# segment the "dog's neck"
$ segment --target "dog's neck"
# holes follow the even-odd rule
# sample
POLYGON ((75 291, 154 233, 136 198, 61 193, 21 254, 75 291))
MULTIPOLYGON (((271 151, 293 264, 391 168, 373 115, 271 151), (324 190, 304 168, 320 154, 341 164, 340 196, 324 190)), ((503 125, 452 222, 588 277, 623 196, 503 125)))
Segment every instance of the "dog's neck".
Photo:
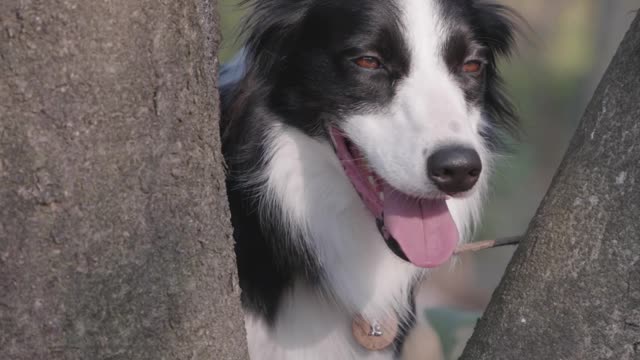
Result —
MULTIPOLYGON (((246 322, 250 354, 252 358, 291 360, 357 359, 388 360, 395 358, 403 344, 405 333, 398 333, 390 346, 384 347, 380 350, 369 350, 358 343, 352 332, 353 322, 350 312, 328 298, 318 293, 318 288, 311 288, 299 282, 283 300, 278 317, 272 326, 266 323, 264 318, 250 314, 246 315, 246 322)), ((406 313, 401 329, 411 329, 412 313, 406 313)))

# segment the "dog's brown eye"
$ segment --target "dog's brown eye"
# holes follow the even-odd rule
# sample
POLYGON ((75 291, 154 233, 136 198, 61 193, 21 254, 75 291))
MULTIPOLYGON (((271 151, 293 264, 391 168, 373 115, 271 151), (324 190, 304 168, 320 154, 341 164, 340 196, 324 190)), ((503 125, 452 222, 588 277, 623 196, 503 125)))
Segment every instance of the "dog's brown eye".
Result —
POLYGON ((354 62, 355 64, 362 68, 373 70, 379 69, 383 66, 382 65, 381 61, 375 57, 371 56, 365 56, 355 59, 354 62))
POLYGON ((483 64, 479 61, 473 60, 465 63, 464 62, 463 69, 462 67, 463 72, 470 74, 475 74, 481 71, 483 66, 483 64))

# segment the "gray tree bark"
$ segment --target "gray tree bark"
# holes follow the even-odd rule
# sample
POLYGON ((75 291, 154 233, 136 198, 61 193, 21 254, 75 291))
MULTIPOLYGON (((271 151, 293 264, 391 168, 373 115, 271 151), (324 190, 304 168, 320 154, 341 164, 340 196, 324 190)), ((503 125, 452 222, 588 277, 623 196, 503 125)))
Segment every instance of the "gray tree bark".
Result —
POLYGON ((502 359, 640 359, 640 17, 636 17, 596 92, 572 141, 567 154, 536 216, 532 222, 525 240, 518 249, 462 357, 469 360, 502 359))
POLYGON ((218 133, 217 52, 219 41, 215 0, 172 1, 168 0, 1 0, 0 5, 0 359, 247 359, 247 355, 218 133))

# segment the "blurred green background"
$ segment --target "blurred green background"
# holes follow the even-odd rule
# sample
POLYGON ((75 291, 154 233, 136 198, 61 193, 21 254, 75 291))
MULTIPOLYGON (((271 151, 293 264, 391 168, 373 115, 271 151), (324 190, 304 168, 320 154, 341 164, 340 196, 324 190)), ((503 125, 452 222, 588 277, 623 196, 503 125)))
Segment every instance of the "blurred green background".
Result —
MULTIPOLYGON (((525 36, 519 39, 517 51, 510 61, 506 61, 502 66, 509 92, 517 107, 522 122, 523 136, 514 153, 502 161, 493 182, 493 188, 481 230, 478 234, 478 239, 490 239, 524 233, 549 185, 588 102, 604 71, 640 6, 640 0, 503 0, 498 2, 509 5, 521 14, 528 24, 523 28, 525 36)), ((426 282, 418 297, 418 304, 427 310, 448 307, 471 309, 481 312, 498 282, 514 249, 498 249, 467 257, 454 273, 447 272, 426 282)), ((238 48, 237 25, 244 11, 238 7, 238 0, 221 0, 220 5, 223 40, 221 61, 229 59, 238 48)), ((463 345, 467 335, 460 336, 460 329, 448 331, 441 330, 442 326, 430 326, 428 319, 423 325, 433 328, 444 344, 449 344, 452 336, 463 345)), ((413 349, 417 355, 408 355, 407 359, 445 359, 443 354, 429 353, 429 349, 413 349)), ((448 358, 455 358, 457 353, 447 350, 448 358)), ((433 331, 423 331, 421 336, 433 336, 433 331)), ((473 321, 467 322, 465 326, 473 327, 473 321)))

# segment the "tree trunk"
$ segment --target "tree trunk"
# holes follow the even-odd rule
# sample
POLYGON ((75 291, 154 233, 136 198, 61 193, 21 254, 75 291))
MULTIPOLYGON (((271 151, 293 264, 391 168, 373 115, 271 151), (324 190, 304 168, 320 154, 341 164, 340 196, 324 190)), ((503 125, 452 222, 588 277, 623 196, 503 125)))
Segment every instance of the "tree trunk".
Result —
POLYGON ((640 359, 640 17, 637 17, 613 60, 591 102, 550 189, 530 227, 526 239, 517 251, 483 318, 480 322, 462 357, 469 360, 498 359, 640 359))
POLYGON ((219 41, 215 0, 174 1, 164 0, 121 0, 99 1, 65 0, 1 0, 0 9, 0 359, 247 359, 246 349, 218 133, 217 52, 219 41))

